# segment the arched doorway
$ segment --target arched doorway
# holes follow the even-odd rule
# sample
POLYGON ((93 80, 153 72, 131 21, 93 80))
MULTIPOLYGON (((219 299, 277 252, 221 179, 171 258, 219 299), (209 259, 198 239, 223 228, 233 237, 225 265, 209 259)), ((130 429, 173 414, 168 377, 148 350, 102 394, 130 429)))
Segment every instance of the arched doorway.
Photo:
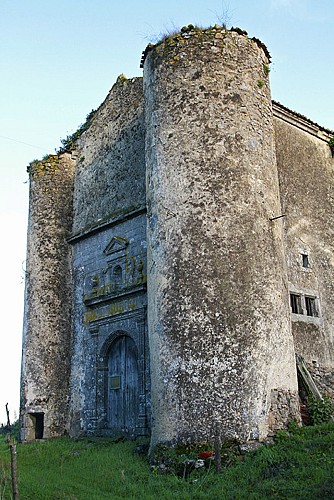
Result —
POLYGON ((128 335, 122 335, 114 340, 110 347, 108 355, 108 412, 109 428, 117 432, 127 433, 131 434, 135 432, 138 421, 139 405, 139 396, 138 357, 137 348, 133 340, 128 335))

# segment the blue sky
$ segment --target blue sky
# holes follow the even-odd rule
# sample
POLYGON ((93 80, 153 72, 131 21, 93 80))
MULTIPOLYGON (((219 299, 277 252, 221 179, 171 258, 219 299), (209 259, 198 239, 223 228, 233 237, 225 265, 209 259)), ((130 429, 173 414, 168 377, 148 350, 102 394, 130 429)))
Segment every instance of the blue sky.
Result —
POLYGON ((243 28, 266 44, 272 56, 271 77, 272 98, 328 128, 334 129, 334 101, 333 90, 334 72, 332 60, 334 41, 334 0, 170 0, 166 1, 100 0, 1 0, 0 7, 0 171, 1 175, 0 220, 2 231, 1 256, 0 260, 2 283, 0 298, 2 325, 0 332, 0 422, 5 421, 5 403, 9 402, 12 413, 18 411, 22 321, 23 312, 24 270, 28 190, 26 167, 30 161, 54 150, 60 145, 60 139, 75 131, 91 110, 99 106, 120 73, 129 77, 142 75, 139 66, 142 51, 148 42, 156 40, 161 34, 190 23, 206 26, 222 22, 243 28))

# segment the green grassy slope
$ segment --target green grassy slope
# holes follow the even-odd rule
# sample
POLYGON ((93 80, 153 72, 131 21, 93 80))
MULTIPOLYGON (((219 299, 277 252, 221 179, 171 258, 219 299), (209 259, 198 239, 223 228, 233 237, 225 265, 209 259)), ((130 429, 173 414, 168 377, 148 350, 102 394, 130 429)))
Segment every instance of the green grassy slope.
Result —
MULTIPOLYGON (((245 455, 243 461, 235 460, 234 465, 224 469, 220 475, 209 469, 192 472, 187 480, 171 475, 160 475, 152 472, 146 460, 132 452, 135 444, 131 442, 112 443, 105 440, 85 440, 57 439, 44 442, 17 445, 17 453, 20 500, 59 499, 79 500, 116 499, 142 499, 146 500, 179 499, 260 499, 269 498, 292 499, 334 499, 334 423, 296 429, 292 433, 279 432, 274 445, 245 455)), ((0 437, 0 499, 11 499, 10 464, 10 455, 5 439, 0 437)))

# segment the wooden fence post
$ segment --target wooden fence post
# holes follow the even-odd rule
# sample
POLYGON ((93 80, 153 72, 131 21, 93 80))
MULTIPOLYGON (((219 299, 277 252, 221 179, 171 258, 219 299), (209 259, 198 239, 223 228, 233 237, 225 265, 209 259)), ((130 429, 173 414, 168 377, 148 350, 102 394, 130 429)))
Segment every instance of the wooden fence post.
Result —
POLYGON ((12 482, 13 500, 19 500, 18 484, 17 479, 17 474, 16 447, 15 440, 11 438, 11 427, 8 407, 8 403, 6 404, 7 424, 8 429, 7 436, 7 442, 9 446, 10 450, 11 460, 11 476, 12 482))

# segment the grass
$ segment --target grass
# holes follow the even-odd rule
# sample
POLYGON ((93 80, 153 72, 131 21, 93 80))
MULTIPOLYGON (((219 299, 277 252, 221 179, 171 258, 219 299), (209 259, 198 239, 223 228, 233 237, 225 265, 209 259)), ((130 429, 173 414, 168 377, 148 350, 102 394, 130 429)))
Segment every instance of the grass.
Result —
MULTIPOLYGON (((152 473, 146 460, 133 452, 134 442, 113 443, 107 440, 73 440, 65 438, 27 444, 18 444, 17 449, 19 487, 21 500, 58 499, 79 500, 116 499, 142 499, 147 500, 166 499, 181 500, 218 498, 226 500, 235 499, 261 500, 265 498, 294 499, 334 499, 334 423, 296 429, 292 433, 278 432, 274 445, 269 447, 261 447, 258 451, 247 454, 243 460, 226 469, 218 476, 213 470, 194 471, 186 481, 174 475, 160 475, 152 473)), ((0 437, 0 499, 11 499, 9 452, 5 440, 0 437)))

